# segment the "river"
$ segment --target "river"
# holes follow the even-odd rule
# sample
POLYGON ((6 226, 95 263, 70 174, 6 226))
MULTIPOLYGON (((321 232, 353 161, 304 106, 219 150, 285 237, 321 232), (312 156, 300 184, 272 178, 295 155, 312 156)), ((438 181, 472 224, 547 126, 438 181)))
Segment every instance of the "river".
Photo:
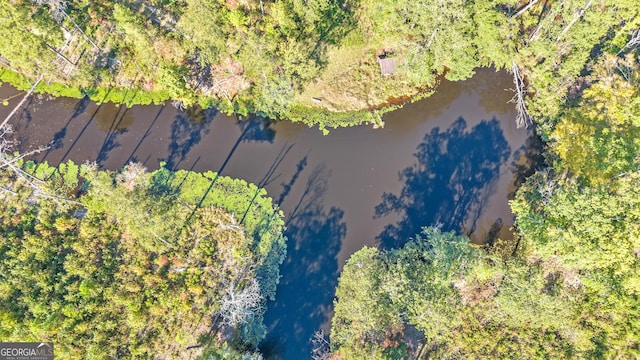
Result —
MULTIPOLYGON (((341 268, 351 254, 364 246, 397 247, 426 225, 439 224, 443 229, 468 234, 474 242, 482 243, 494 224, 503 223, 498 234, 509 239, 513 219, 507 200, 525 170, 528 132, 515 126, 513 105, 509 104, 511 76, 483 68, 472 78, 463 82, 443 82, 433 96, 384 115, 385 128, 374 130, 369 125, 332 130, 328 136, 301 124, 255 120, 239 123, 234 119, 212 110, 179 111, 170 106, 135 106, 129 109, 111 104, 98 105, 88 100, 34 96, 11 121, 21 152, 50 144, 49 149, 34 156, 35 160, 55 164, 70 159, 76 162, 95 161, 103 168, 117 170, 130 161, 142 162, 149 170, 157 169, 163 160, 169 167, 199 171, 213 170, 262 185, 287 216, 288 255, 281 269, 282 276, 275 302, 269 303, 265 319, 269 332, 261 347, 267 359, 305 359, 310 357, 310 338, 315 330, 329 328, 335 287, 341 268)), ((0 98, 5 99, 17 93, 14 88, 5 85, 0 88, 0 98)), ((9 106, 0 108, 0 117, 4 118, 21 97, 9 100, 9 106)))

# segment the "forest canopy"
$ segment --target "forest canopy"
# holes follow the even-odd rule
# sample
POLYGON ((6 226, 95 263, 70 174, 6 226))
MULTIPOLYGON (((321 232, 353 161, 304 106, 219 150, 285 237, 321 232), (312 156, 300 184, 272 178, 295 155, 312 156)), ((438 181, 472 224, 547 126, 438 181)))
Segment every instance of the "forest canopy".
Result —
POLYGON ((323 353, 342 359, 471 358, 512 358, 514 353, 523 358, 634 358, 640 356, 640 200, 637 194, 640 183, 640 108, 638 51, 603 56, 584 79, 581 96, 562 105, 557 112, 539 121, 537 131, 549 139, 545 153, 546 162, 521 185, 510 204, 516 220, 514 241, 500 239, 480 247, 469 244, 468 238, 428 227, 402 248, 383 251, 367 247, 354 254, 346 264, 337 288, 331 334, 331 348, 323 353))
POLYGON ((0 29, 5 36, 0 41, 0 79, 26 90, 41 74, 44 80, 37 91, 73 97, 87 96, 98 102, 111 101, 130 105, 156 103, 172 100, 176 106, 214 106, 228 113, 251 114, 302 122, 323 128, 371 122, 380 124, 380 112, 389 111, 408 99, 428 96, 442 79, 461 80, 471 77, 476 67, 487 66, 521 72, 529 85, 520 92, 533 98, 528 100, 531 114, 538 116, 556 112, 567 97, 567 91, 580 84, 579 78, 590 72, 593 63, 604 51, 614 53, 625 49, 629 35, 640 26, 636 1, 591 0, 533 1, 526 4, 515 0, 431 0, 403 1, 355 0, 263 0, 257 1, 185 0, 105 1, 14 0, 0 2, 0 29), (382 76, 379 60, 391 60, 395 67, 391 74, 382 76))
POLYGON ((14 165, 5 163, 1 172, 0 232, 0 337, 6 341, 53 341, 57 358, 192 358, 201 354, 238 357, 245 352, 247 360, 266 332, 262 319, 267 299, 273 299, 286 249, 282 215, 263 191, 252 184, 211 173, 159 170, 150 173, 134 162, 118 172, 102 171, 91 165, 77 165, 70 161, 55 167, 20 160, 14 165))
MULTIPOLYGON (((489 358, 588 358, 640 357, 640 127, 640 7, 636 0, 564 0, 560 1, 472 0, 159 0, 113 1, 8 0, 0 5, 0 79, 25 90, 34 85, 38 92, 134 105, 171 101, 175 107, 216 107, 227 113, 250 114, 317 125, 322 129, 371 122, 381 126, 381 113, 434 92, 443 79, 455 81, 468 79, 479 66, 508 70, 514 77, 514 101, 519 125, 531 125, 544 143, 544 158, 516 190, 510 204, 515 217, 514 240, 497 239, 481 247, 470 245, 466 236, 438 231, 437 224, 423 224, 424 230, 398 249, 363 248, 346 263, 337 288, 330 340, 314 351, 314 359, 489 358)), ((274 296, 284 252, 283 216, 259 187, 209 172, 202 174, 164 169, 149 173, 134 163, 118 172, 100 171, 91 165, 61 164, 56 168, 22 161, 18 155, 0 166, 0 335, 4 339, 54 339, 61 357, 124 357, 181 356, 190 345, 198 355, 216 358, 260 357, 253 350, 264 334, 264 300, 274 296)))

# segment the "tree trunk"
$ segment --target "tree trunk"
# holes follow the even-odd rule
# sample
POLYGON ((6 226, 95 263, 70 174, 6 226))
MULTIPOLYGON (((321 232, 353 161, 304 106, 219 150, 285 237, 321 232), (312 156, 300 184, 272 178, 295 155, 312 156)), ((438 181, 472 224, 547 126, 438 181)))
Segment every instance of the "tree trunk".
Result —
POLYGON ((515 18, 517 17, 528 10, 531 7, 536 4, 539 0, 532 0, 525 6, 514 15, 513 14, 513 18, 515 18))
POLYGON ((526 101, 527 89, 523 79, 519 72, 519 69, 517 64, 514 60, 511 71, 514 77, 513 81, 516 89, 512 89, 515 94, 509 102, 516 104, 516 123, 518 128, 531 125, 531 116, 528 111, 526 107, 526 101))
POLYGON ((5 127, 9 121, 10 119, 17 111, 26 101, 27 99, 35 89, 39 83, 43 78, 43 74, 42 76, 41 74, 37 80, 28 91, 23 98, 14 108, 0 125, 0 129, 5 127))

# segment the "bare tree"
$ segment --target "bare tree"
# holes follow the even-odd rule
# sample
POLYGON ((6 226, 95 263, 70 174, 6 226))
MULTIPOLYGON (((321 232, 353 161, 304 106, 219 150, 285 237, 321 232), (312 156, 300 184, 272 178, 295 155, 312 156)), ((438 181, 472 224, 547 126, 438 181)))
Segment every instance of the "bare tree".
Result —
POLYGON ((620 50, 617 54, 618 56, 626 50, 631 50, 640 45, 640 29, 636 29, 632 34, 631 37, 627 43, 620 50))
POLYGON ((15 143, 16 142, 8 138, 12 133, 13 132, 11 126, 7 124, 2 125, 4 126, 0 126, 0 154, 9 154, 11 151, 15 143))
POLYGON ((583 17, 587 10, 591 7, 592 1, 589 1, 585 6, 583 9, 578 9, 574 12, 574 16, 570 23, 568 24, 558 36, 556 40, 557 41, 559 41, 570 28, 579 20, 583 17))
POLYGON ((179 100, 173 100, 172 102, 172 106, 178 110, 180 111, 184 111, 185 107, 183 102, 179 100))
POLYGON ((556 189, 558 184, 557 180, 555 180, 551 174, 550 170, 547 168, 539 173, 539 175, 536 179, 536 187, 538 192, 542 199, 542 202, 545 206, 549 204, 556 189))
POLYGON ((323 330, 319 330, 314 333, 311 340, 313 346, 312 351, 312 360, 328 360, 330 357, 330 349, 329 345, 330 345, 329 341, 326 335, 323 330))
POLYGON ((536 4, 539 0, 531 0, 530 2, 520 9, 517 13, 513 15, 513 19, 517 17, 528 10, 531 7, 536 4))
POLYGON ((43 74, 42 76, 41 74, 37 80, 28 91, 23 98, 14 108, 7 116, 0 126, 0 129, 4 128, 8 123, 11 118, 17 111, 26 101, 28 98, 32 93, 43 78, 43 74))
POLYGON ((95 43, 66 12, 67 6, 67 0, 29 0, 39 6, 45 5, 49 7, 49 10, 53 19, 59 23, 61 23, 65 17, 73 24, 76 29, 82 33, 85 38, 96 50, 101 51, 99 47, 95 43))
POLYGON ((244 228, 239 224, 236 221, 233 213, 231 213, 230 216, 230 223, 227 224, 223 224, 221 220, 218 219, 218 223, 221 230, 234 230, 244 234, 244 228))
MULTIPOLYGON (((10 124, 4 124, 0 129, 0 170, 8 170, 21 180, 33 190, 31 195, 36 197, 45 198, 61 203, 72 204, 85 206, 81 203, 62 196, 55 195, 48 191, 44 181, 25 171, 18 165, 19 161, 25 158, 47 150, 48 147, 40 147, 31 151, 17 155, 12 155, 12 150, 15 142, 6 138, 12 132, 10 124)), ((6 192, 18 195, 15 191, 5 188, 1 188, 6 192)))
POLYGON ((532 118, 526 107, 526 98, 528 91, 528 87, 525 83, 519 71, 517 63, 514 60, 511 71, 514 77, 513 81, 516 89, 511 89, 514 93, 514 95, 510 101, 508 102, 516 104, 516 123, 518 128, 525 126, 528 127, 532 124, 532 118))
POLYGON ((41 6, 45 5, 49 7, 50 12, 53 19, 59 23, 63 20, 66 14, 65 11, 67 7, 67 0, 32 0, 36 5, 41 6))
MULTIPOLYGON (((47 190, 44 181, 25 171, 18 165, 20 160, 46 150, 49 147, 40 147, 31 151, 16 155, 13 154, 14 148, 17 144, 15 140, 9 139, 13 131, 9 121, 17 111, 26 101, 43 77, 42 74, 31 88, 0 125, 0 170, 7 170, 11 172, 18 178, 33 189, 32 196, 47 198, 56 201, 67 203, 72 203, 78 205, 83 205, 76 201, 52 194, 47 190)), ((17 195, 15 191, 2 187, 3 191, 17 195)))
POLYGON ((541 33, 541 30, 553 24, 555 18, 560 15, 560 7, 557 7, 555 11, 552 9, 550 13, 539 20, 538 25, 533 32, 529 35, 529 41, 536 41, 539 37, 541 33))
POLYGON ((136 187, 145 185, 147 179, 145 175, 147 169, 140 163, 135 162, 131 162, 125 166, 123 170, 116 178, 117 183, 118 183, 128 191, 133 191, 136 187))
POLYGON ((220 312, 223 317, 223 322, 227 325, 233 327, 249 322, 256 314, 263 312, 263 297, 261 293, 259 283, 253 277, 245 287, 240 290, 237 285, 233 284, 227 289, 227 293, 221 304, 220 312))
POLYGON ((17 105, 11 111, 0 125, 0 169, 6 167, 13 170, 15 166, 14 164, 25 157, 46 150, 45 148, 39 148, 33 151, 21 155, 15 156, 11 155, 16 142, 10 139, 10 137, 13 132, 12 126, 8 122, 18 110, 26 101, 35 89, 44 76, 40 75, 36 82, 32 86, 17 105))

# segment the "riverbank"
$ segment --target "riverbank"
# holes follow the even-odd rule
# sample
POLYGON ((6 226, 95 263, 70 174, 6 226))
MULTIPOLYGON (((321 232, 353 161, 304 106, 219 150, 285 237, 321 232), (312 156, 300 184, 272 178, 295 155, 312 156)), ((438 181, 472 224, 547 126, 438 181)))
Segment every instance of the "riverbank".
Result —
POLYGON ((16 41, 11 44, 0 43, 1 79, 20 89, 29 88, 34 79, 42 75, 44 79, 37 92, 76 98, 86 97, 99 103, 108 102, 127 105, 154 104, 170 101, 179 108, 197 105, 243 116, 251 114, 316 125, 321 129, 380 121, 380 112, 367 110, 378 107, 393 98, 416 94, 425 83, 409 82, 400 61, 385 78, 381 74, 379 60, 386 57, 388 61, 400 60, 406 46, 397 46, 396 54, 380 39, 369 41, 356 31, 358 4, 328 3, 302 10, 295 1, 261 5, 259 10, 247 4, 222 4, 188 0, 184 6, 169 4, 158 7, 142 2, 107 3, 98 1, 82 6, 75 4, 52 4, 41 6, 26 2, 1 4, 0 12, 5 20, 0 25, 16 41), (203 34, 197 23, 218 24, 218 37, 203 34), (28 31, 14 31, 26 27, 28 31))
MULTIPOLYGON (((639 357, 640 333, 638 298, 640 279, 637 272, 640 244, 640 200, 636 192, 640 184, 640 54, 636 49, 625 56, 606 54, 593 66, 589 84, 579 91, 580 97, 564 104, 557 114, 549 114, 541 135, 549 137, 549 142, 533 137, 523 155, 514 165, 520 169, 509 204, 515 216, 513 242, 499 235, 496 242, 489 240, 482 250, 469 245, 469 239, 426 226, 421 233, 403 232, 413 221, 413 212, 406 211, 406 220, 388 230, 392 238, 409 240, 403 247, 395 246, 388 250, 363 247, 348 260, 341 275, 336 293, 330 341, 315 352, 345 359, 445 358, 454 355, 461 358, 510 358, 515 352, 526 358, 580 358, 639 357)), ((387 197, 384 209, 397 204, 419 204, 420 199, 403 191, 400 195, 387 197)), ((416 174, 425 173, 420 166, 402 171, 408 182, 424 188, 416 174)), ((425 163, 433 165, 432 157, 421 157, 425 163)))
POLYGON ((81 3, 54 2, 41 5, 29 2, 5 2, 0 5, 0 29, 10 42, 0 41, 0 67, 23 76, 4 75, 15 87, 22 88, 40 76, 45 77, 39 90, 56 96, 87 97, 95 101, 130 105, 169 102, 180 109, 196 105, 242 116, 252 115, 304 123, 322 129, 368 123, 381 127, 380 116, 407 100, 429 95, 423 90, 436 88, 442 76, 451 81, 469 79, 478 67, 508 68, 529 80, 514 86, 524 113, 522 122, 531 122, 528 112, 540 119, 556 112, 568 97, 579 97, 579 90, 594 61, 604 52, 617 53, 630 50, 627 45, 628 31, 638 25, 638 9, 633 2, 605 3, 595 11, 590 1, 574 0, 558 5, 537 1, 524 5, 505 0, 496 4, 487 0, 434 2, 422 2, 416 7, 406 1, 380 3, 374 0, 314 1, 311 5, 295 0, 256 3, 228 1, 187 0, 182 3, 143 1, 99 1, 81 3))
MULTIPOLYGON (((239 122, 212 109, 192 108, 180 111, 169 105, 124 107, 109 103, 98 105, 86 99, 59 98, 48 100, 34 97, 12 121, 16 138, 21 141, 23 152, 50 143, 51 149, 37 155, 34 160, 56 164, 70 159, 76 162, 95 161, 103 168, 116 170, 134 159, 153 171, 162 160, 171 168, 205 172, 210 170, 235 178, 241 178, 264 187, 287 217, 288 256, 280 269, 282 276, 276 302, 270 306, 265 318, 269 334, 262 348, 271 354, 285 351, 284 359, 307 358, 310 350, 307 341, 314 331, 330 321, 334 290, 343 264, 351 254, 364 246, 375 246, 388 224, 411 230, 401 222, 405 212, 422 215, 415 226, 440 221, 481 243, 498 217, 504 222, 499 235, 508 238, 512 217, 507 201, 515 174, 511 165, 523 152, 528 131, 516 128, 509 92, 504 90, 511 82, 509 74, 481 68, 474 77, 464 82, 443 81, 438 91, 430 97, 384 115, 385 129, 381 131, 364 126, 337 129, 327 136, 301 123, 263 121, 259 119, 239 122), (405 192, 425 200, 412 206, 401 206, 386 214, 377 210, 385 194, 396 195, 405 192), (413 186, 398 174, 406 169, 419 167, 424 155, 433 160, 433 166, 411 178, 426 186, 413 186)), ((1 96, 11 96, 16 92, 5 85, 0 91, 1 96)), ((16 97, 0 113, 9 111, 20 98, 16 97)), ((387 247, 393 244, 386 236, 387 247)))
POLYGON ((253 184, 209 172, 169 171, 165 167, 151 173, 138 163, 130 163, 118 172, 101 170, 89 163, 78 165, 70 161, 52 167, 45 163, 24 162, 21 155, 11 155, 4 148, 2 154, 0 209, 3 215, 0 219, 1 269, 4 289, 0 295, 0 333, 6 342, 38 337, 56 344, 56 356, 62 359, 116 357, 198 358, 204 354, 249 358, 265 335, 263 302, 274 299, 279 278, 279 268, 285 257, 284 217, 264 191, 253 184))
POLYGON ((482 1, 473 8, 454 3, 436 18, 431 18, 438 6, 431 4, 414 12, 403 13, 403 4, 381 4, 369 1, 319 1, 311 6, 290 0, 273 3, 220 3, 201 0, 189 0, 179 6, 172 3, 154 4, 141 1, 106 2, 98 1, 85 4, 55 3, 40 5, 27 2, 4 3, 0 8, 4 21, 0 23, 0 29, 16 41, 7 44, 0 41, 0 66, 6 70, 2 78, 18 88, 24 88, 42 74, 44 80, 38 91, 58 96, 87 97, 96 102, 112 102, 129 106, 170 101, 179 108, 197 105, 243 116, 250 114, 308 124, 322 129, 370 123, 380 127, 382 114, 398 107, 405 101, 429 95, 423 90, 436 87, 443 73, 450 80, 463 80, 472 76, 474 67, 492 64, 499 68, 505 65, 483 52, 475 41, 482 24, 458 19, 478 19, 489 13, 506 20, 508 14, 493 9, 482 1), (207 33, 203 23, 210 24, 211 33, 207 33))
MULTIPOLYGON (((153 91, 122 87, 110 88, 81 88, 68 86, 62 83, 48 82, 42 82, 34 88, 34 93, 56 97, 64 97, 78 99, 86 98, 98 104, 109 103, 116 105, 124 105, 129 108, 136 105, 164 105, 168 103, 180 109, 184 108, 181 104, 172 101, 168 92, 164 91, 153 91)), ((296 122, 304 122, 312 126, 318 126, 323 133, 328 133, 327 128, 334 128, 359 125, 368 123, 378 127, 382 127, 381 115, 401 107, 409 101, 414 101, 423 97, 404 97, 402 101, 392 101, 366 109, 350 111, 333 112, 329 110, 305 105, 291 105, 281 120, 296 122)), ((32 86, 30 79, 9 69, 1 69, 0 74, 0 84, 7 83, 19 90, 25 91, 32 86)), ((198 99, 197 106, 203 109, 215 108, 229 115, 235 114, 233 108, 223 108, 217 99, 207 98, 198 99)), ((245 113, 240 115, 248 116, 252 114, 245 113)), ((10 99, 0 99, 3 102, 10 99)))

